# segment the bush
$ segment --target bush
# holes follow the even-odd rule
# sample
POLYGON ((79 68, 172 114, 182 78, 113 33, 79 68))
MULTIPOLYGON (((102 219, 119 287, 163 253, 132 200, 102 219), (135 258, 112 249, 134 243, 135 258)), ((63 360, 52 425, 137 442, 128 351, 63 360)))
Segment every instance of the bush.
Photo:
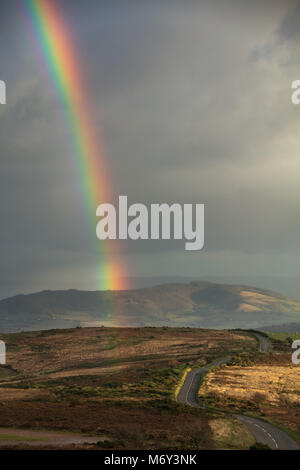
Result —
POLYGON ((272 449, 268 446, 264 444, 257 442, 256 443, 250 446, 249 449, 250 450, 270 450, 272 449))
POLYGON ((255 356, 247 353, 241 353, 233 357, 229 364, 231 366, 250 367, 254 365, 255 363, 255 356))
POLYGON ((265 393, 260 392, 256 392, 255 394, 254 392, 252 399, 255 403, 259 404, 265 402, 267 398, 265 393))

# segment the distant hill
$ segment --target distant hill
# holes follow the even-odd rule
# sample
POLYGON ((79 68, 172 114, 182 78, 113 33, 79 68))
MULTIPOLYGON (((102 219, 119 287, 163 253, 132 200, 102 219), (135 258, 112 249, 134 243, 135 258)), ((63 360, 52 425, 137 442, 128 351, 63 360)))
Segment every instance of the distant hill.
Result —
POLYGON ((300 301, 294 300, 271 291, 242 285, 219 284, 208 282, 192 282, 188 284, 169 284, 140 289, 124 291, 81 291, 77 290, 57 291, 44 291, 32 294, 14 296, 0 301, 0 332, 10 332, 24 330, 35 330, 81 326, 117 325, 122 326, 188 326, 210 328, 257 328, 286 323, 300 323, 300 301))
POLYGON ((258 329, 261 331, 272 332, 278 332, 295 333, 299 333, 300 335, 300 323, 286 323, 288 324, 283 324, 267 326, 258 329))

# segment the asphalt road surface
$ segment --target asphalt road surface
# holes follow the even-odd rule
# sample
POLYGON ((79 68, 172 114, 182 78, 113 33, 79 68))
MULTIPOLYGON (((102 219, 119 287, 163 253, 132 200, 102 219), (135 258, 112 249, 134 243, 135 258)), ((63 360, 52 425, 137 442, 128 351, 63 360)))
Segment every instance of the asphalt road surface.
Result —
POLYGON ((279 450, 299 450, 300 446, 290 437, 284 432, 272 425, 264 421, 254 418, 242 415, 236 415, 237 419, 244 423, 257 441, 266 445, 272 449, 279 450))
POLYGON ((258 333, 253 333, 254 336, 258 339, 259 343, 260 347, 259 345, 260 352, 261 352, 265 353, 270 351, 271 347, 270 342, 267 337, 263 336, 265 335, 261 335, 258 333))
MULTIPOLYGON (((290 437, 287 434, 276 427, 262 420, 242 415, 235 415, 248 429, 252 434, 257 442, 267 445, 270 449, 287 450, 300 450, 300 446, 290 437)), ((191 370, 188 374, 177 397, 178 401, 188 405, 202 408, 204 406, 200 404, 197 399, 198 392, 203 374, 209 370, 212 366, 219 366, 230 361, 228 357, 219 360, 207 366, 191 370)), ((260 349, 261 352, 268 352, 270 349, 270 342, 266 337, 257 333, 253 333, 259 341, 260 349)))
POLYGON ((230 358, 223 358, 207 366, 201 368, 193 369, 189 372, 181 388, 177 397, 177 400, 182 403, 192 406, 202 407, 197 400, 197 396, 201 381, 203 373, 207 372, 211 367, 215 366, 219 366, 228 362, 229 362, 230 358))

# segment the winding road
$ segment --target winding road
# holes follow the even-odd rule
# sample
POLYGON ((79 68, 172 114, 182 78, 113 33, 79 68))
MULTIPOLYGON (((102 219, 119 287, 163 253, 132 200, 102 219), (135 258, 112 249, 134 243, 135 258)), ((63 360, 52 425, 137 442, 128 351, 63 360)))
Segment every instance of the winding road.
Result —
MULTIPOLYGON (((233 415, 244 424, 252 434, 257 442, 268 446, 269 448, 277 450, 300 450, 300 445, 284 432, 278 428, 262 420, 244 415, 241 414, 233 415)), ((220 359, 209 365, 201 368, 193 369, 188 373, 177 397, 178 401, 187 405, 197 407, 204 408, 204 405, 199 404, 197 397, 201 381, 204 373, 205 373, 214 366, 218 366, 230 362, 230 357, 220 359)), ((256 333, 251 333, 256 337, 259 342, 259 348, 261 352, 268 352, 270 349, 270 343, 266 336, 256 333)))

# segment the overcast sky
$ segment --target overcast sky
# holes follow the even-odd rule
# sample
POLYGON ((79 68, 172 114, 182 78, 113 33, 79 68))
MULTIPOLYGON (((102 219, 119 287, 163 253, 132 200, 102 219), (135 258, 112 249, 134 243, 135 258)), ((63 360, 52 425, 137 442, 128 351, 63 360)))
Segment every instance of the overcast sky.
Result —
MULTIPOLYGON (((298 276, 300 260, 300 107, 291 104, 291 82, 300 78, 300 6, 296 1, 188 0, 96 0, 59 0, 64 17, 70 28, 88 87, 90 103, 96 125, 101 131, 111 173, 113 196, 128 195, 130 203, 141 202, 148 204, 156 202, 206 203, 205 250, 198 252, 185 252, 183 242, 132 242, 121 246, 121 252, 112 253, 111 257, 126 263, 132 276, 178 275, 187 276, 238 276, 259 275, 298 276)), ((49 288, 98 288, 98 261, 94 228, 86 222, 80 176, 68 146, 68 134, 61 117, 62 111, 36 52, 19 0, 5 0, 0 4, 0 78, 7 83, 7 105, 0 105, 0 130, 1 156, 0 179, 0 260, 0 296, 49 288)))

